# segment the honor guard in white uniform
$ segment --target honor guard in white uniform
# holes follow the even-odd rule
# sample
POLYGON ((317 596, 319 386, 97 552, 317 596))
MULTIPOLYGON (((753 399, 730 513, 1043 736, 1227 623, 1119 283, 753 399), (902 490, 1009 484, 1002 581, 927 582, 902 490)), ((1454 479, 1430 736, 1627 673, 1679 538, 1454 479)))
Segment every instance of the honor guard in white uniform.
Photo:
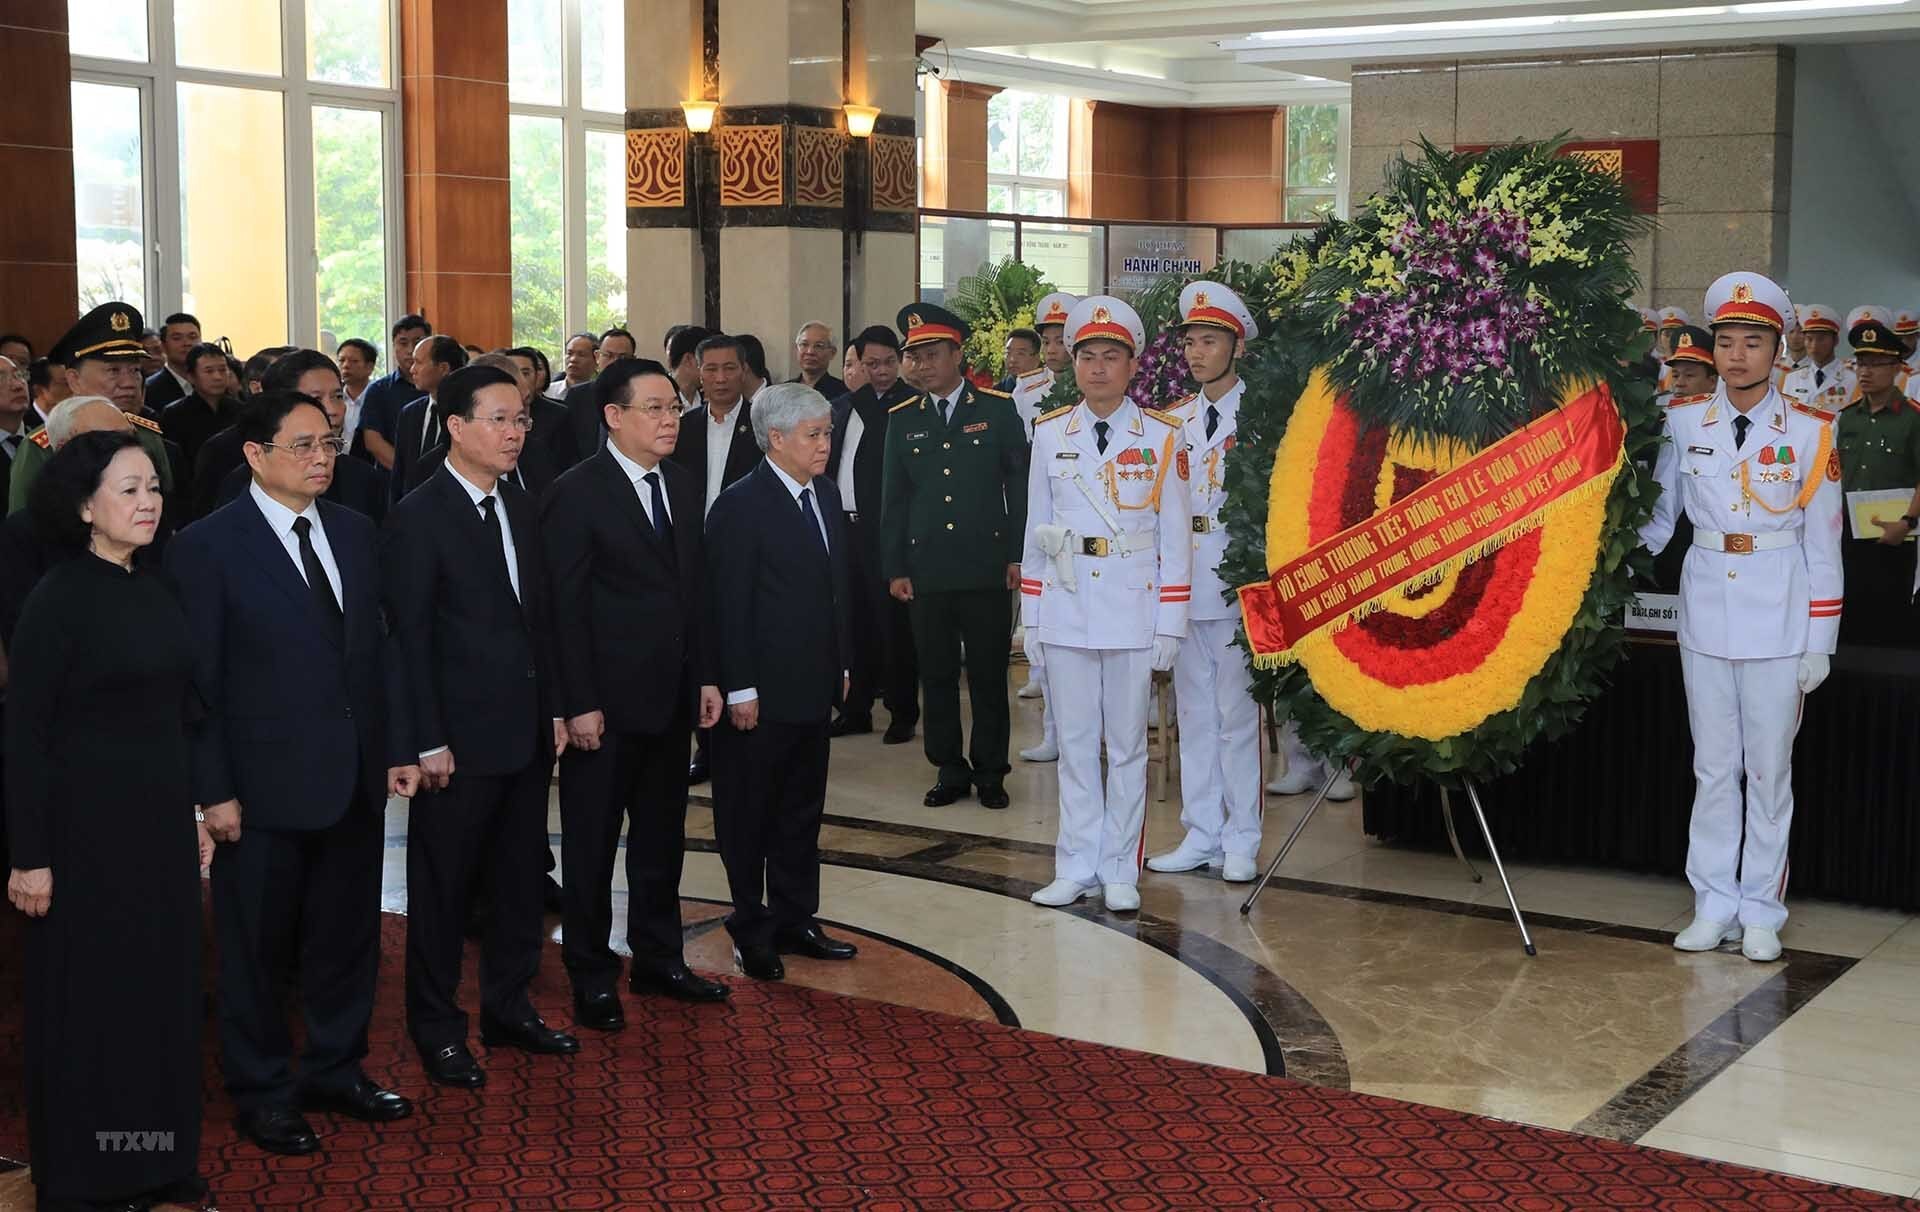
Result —
POLYGON ((1837 640, 1842 604, 1842 490, 1832 414, 1781 397, 1767 374, 1791 308, 1783 289, 1756 273, 1724 275, 1706 293, 1720 382, 1711 394, 1675 398, 1665 409, 1665 434, 1654 472, 1662 490, 1640 538, 1656 555, 1668 544, 1683 510, 1695 528, 1681 577, 1679 639, 1697 781, 1686 870, 1696 896, 1694 920, 1674 939, 1677 949, 1701 952, 1738 939, 1747 958, 1763 962, 1779 957, 1792 809, 1791 753, 1804 697, 1824 681, 1837 640))
POLYGON ((1896 309, 1892 329, 1907 351, 1899 383, 1911 398, 1920 396, 1920 382, 1916 382, 1916 376, 1920 376, 1920 307, 1896 309))
POLYGON ((1153 672, 1171 670, 1185 634, 1190 593, 1191 519, 1183 427, 1177 416, 1137 406, 1124 395, 1144 341, 1143 325, 1131 306, 1110 296, 1093 296, 1074 306, 1066 326, 1082 401, 1043 416, 1035 427, 1021 586, 1022 618, 1029 652, 1042 651, 1059 734, 1059 820, 1054 881, 1031 897, 1038 905, 1067 906, 1100 886, 1110 911, 1135 911, 1146 806, 1147 726, 1153 672), (1103 745, 1108 762, 1103 787, 1101 765, 1103 745))
POLYGON ((1804 307, 1796 305, 1786 333, 1781 352, 1775 359, 1772 380, 1776 390, 1783 390, 1787 376, 1804 365, 1806 357, 1805 333, 1801 326, 1802 315, 1804 307))
MULTIPOLYGON (((1057 370, 1064 369, 1070 356, 1063 335, 1069 313, 1080 300, 1071 294, 1056 291, 1043 297, 1036 306, 1034 328, 1042 340, 1042 366, 1016 379, 1012 393, 1016 411, 1024 420, 1030 443, 1041 404, 1053 389, 1057 370)), ((1040 743, 1018 753, 1023 760, 1033 762, 1052 762, 1058 759, 1057 729, 1051 699, 1043 703, 1042 718, 1043 731, 1040 743)), ((1019 698, 1042 697, 1045 689, 1044 653, 1037 649, 1030 660, 1028 680, 1018 693, 1019 698)))
POLYGON ((1805 335, 1807 355, 1803 364, 1787 376, 1780 389, 1783 396, 1823 411, 1839 412, 1851 401, 1856 384, 1853 374, 1841 363, 1836 354, 1842 319, 1835 310, 1823 304, 1808 304, 1800 313, 1801 328, 1805 335))
POLYGON ((1663 369, 1658 387, 1660 391, 1672 391, 1672 385, 1664 368, 1664 362, 1671 355, 1678 332, 1692 323, 1689 315, 1681 308, 1670 306, 1658 310, 1659 326, 1655 344, 1656 351, 1663 363, 1663 369))
POLYGON ((1185 431, 1176 469, 1187 474, 1191 504, 1192 588, 1187 635, 1173 670, 1181 747, 1180 774, 1184 839, 1175 850, 1148 859, 1150 871, 1175 872, 1221 866, 1224 878, 1237 883, 1254 879, 1261 836, 1260 718, 1244 651, 1233 644, 1239 628, 1239 610, 1218 572, 1229 538, 1221 521, 1226 454, 1234 447, 1239 407, 1245 384, 1236 374, 1236 360, 1259 331, 1253 316, 1234 291, 1215 282, 1192 282, 1183 289, 1179 302, 1186 362, 1201 391, 1167 410, 1183 420, 1185 431))

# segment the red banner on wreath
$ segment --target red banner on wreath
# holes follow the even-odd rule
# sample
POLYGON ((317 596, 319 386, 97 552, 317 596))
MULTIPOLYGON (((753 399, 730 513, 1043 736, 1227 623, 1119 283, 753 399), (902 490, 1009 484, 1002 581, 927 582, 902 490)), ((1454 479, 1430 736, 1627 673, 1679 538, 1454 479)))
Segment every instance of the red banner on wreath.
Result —
POLYGON ((1552 506, 1617 468, 1623 455, 1624 429, 1607 389, 1599 385, 1510 435, 1353 526, 1280 563, 1266 579, 1238 590, 1250 646, 1256 658, 1286 654, 1307 636, 1365 614, 1386 597, 1486 553, 1537 526, 1552 506))

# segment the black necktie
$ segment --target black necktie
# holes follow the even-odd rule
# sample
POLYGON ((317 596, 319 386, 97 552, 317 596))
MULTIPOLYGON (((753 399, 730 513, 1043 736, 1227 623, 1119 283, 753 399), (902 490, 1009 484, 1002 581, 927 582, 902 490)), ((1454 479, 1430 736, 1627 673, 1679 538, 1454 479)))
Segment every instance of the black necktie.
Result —
POLYGON ((434 405, 430 401, 423 426, 420 453, 424 454, 433 447, 436 438, 437 422, 434 405))
POLYGON ((23 435, 18 433, 8 435, 4 438, 7 454, 10 459, 17 454, 23 435))
POLYGON ((659 471, 650 471, 643 477, 649 487, 651 498, 651 519, 656 536, 665 544, 672 545, 672 522, 666 506, 659 471))
POLYGON ((1750 418, 1743 414, 1738 414, 1734 419, 1736 449, 1743 448, 1745 439, 1752 422, 1750 418))
POLYGON ((499 566, 507 581, 509 589, 518 597, 517 591, 513 591, 512 578, 506 566, 504 532, 496 510, 496 497, 488 494, 481 499, 480 506, 483 512, 483 525, 491 537, 492 548, 498 555, 500 562, 499 566))
POLYGON ((293 529, 296 534, 302 566, 311 592, 323 618, 331 624, 343 623, 343 611, 332 587, 331 582, 311 540, 311 519, 300 515, 293 521, 293 529))
POLYGON ((1824 369, 1816 368, 1816 387, 1820 387, 1824 386, 1825 374, 1824 369))
POLYGON ((949 399, 941 401, 941 412, 943 419, 943 424, 950 426, 954 404, 953 400, 949 399))
POLYGON ((1097 440, 1096 445, 1099 453, 1104 454, 1108 445, 1108 434, 1110 427, 1107 421, 1096 421, 1094 425, 1097 440))
POLYGON ((1220 420, 1220 415, 1216 406, 1211 404, 1207 407, 1205 432, 1206 438, 1210 441, 1216 433, 1220 420))
POLYGON ((800 494, 800 505, 810 531, 820 539, 823 549, 826 545, 825 534, 820 524, 819 518, 813 506, 811 488, 804 488, 800 494))

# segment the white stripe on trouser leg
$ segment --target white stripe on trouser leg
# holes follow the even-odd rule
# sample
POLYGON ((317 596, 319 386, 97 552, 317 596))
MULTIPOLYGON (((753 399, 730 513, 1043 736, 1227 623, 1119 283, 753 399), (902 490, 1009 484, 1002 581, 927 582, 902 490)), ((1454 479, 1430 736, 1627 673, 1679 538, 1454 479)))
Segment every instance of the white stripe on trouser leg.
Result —
POLYGON ((1083 883, 1138 883, 1140 837, 1145 815, 1146 730, 1151 684, 1151 650, 1093 650, 1047 645, 1047 690, 1057 701, 1059 812, 1055 876, 1083 883), (1103 785, 1100 754, 1104 739, 1108 769, 1103 785))
POLYGON ((1802 696, 1798 688, 1798 657, 1737 662, 1746 782, 1745 841, 1741 851, 1739 921, 1746 926, 1758 926, 1778 931, 1788 918, 1784 897, 1793 802, 1791 779, 1792 749, 1800 721, 1802 696))
POLYGON ((1261 838, 1260 818, 1261 804, 1258 707, 1251 697, 1251 681, 1243 653, 1232 645, 1239 627, 1234 619, 1189 620, 1189 634, 1183 642, 1174 672, 1181 752, 1182 823, 1195 847, 1249 857, 1257 854, 1261 838))

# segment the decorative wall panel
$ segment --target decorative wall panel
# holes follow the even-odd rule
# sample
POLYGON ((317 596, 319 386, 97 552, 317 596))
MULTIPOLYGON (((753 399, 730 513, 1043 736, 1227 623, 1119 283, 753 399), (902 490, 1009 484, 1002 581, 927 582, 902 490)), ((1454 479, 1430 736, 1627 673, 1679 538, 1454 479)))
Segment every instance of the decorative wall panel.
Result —
POLYGON ((627 131, 627 175, 626 204, 631 207, 658 208, 677 208, 686 205, 686 132, 684 128, 631 129, 627 131))
POLYGON ((795 205, 840 208, 845 203, 845 165, 846 133, 837 130, 797 125, 794 129, 795 143, 795 180, 794 201, 795 205))
POLYGON ((877 134, 870 137, 871 193, 872 209, 876 211, 911 212, 917 208, 917 182, 916 143, 912 136, 877 134))
POLYGON ((777 206, 783 202, 785 185, 783 126, 740 125, 719 128, 720 198, 722 206, 777 206))

